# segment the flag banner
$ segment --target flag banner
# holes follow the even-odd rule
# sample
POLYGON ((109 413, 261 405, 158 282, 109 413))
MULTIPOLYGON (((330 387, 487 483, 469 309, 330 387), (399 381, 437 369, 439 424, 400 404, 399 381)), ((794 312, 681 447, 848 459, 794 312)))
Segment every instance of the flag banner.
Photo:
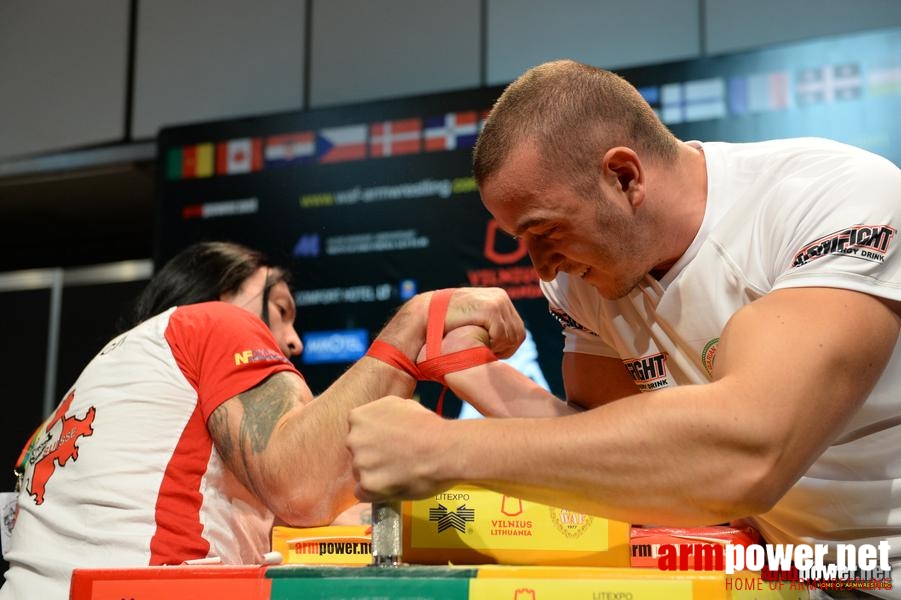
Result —
POLYGON ((177 180, 182 178, 183 152, 182 147, 176 147, 168 150, 166 157, 166 179, 171 180, 177 180))
POLYGON ((790 107, 789 76, 787 72, 757 73, 749 76, 739 76, 730 78, 728 84, 729 112, 738 115, 786 109, 790 107))
POLYGON ((661 101, 660 117, 665 123, 678 123, 723 118, 726 114, 725 89, 725 81, 721 78, 711 78, 680 83, 671 83, 662 86, 660 95, 661 101))
POLYGON ((852 63, 833 65, 803 69, 797 72, 795 83, 795 98, 798 105, 803 106, 812 104, 829 103, 839 100, 849 100, 859 98, 862 94, 862 80, 860 66, 852 63))
POLYGON ((242 138, 220 142, 217 146, 217 174, 224 175, 248 173, 261 170, 263 166, 262 153, 262 143, 260 138, 242 138))
POLYGON ((316 140, 316 148, 320 163, 328 163, 366 159, 366 142, 367 126, 362 124, 320 129, 316 140))
POLYGON ((869 71, 867 79, 870 93, 877 95, 901 94, 901 65, 894 67, 874 69, 869 71))
POLYGON ((212 143, 202 143, 197 145, 186 146, 182 148, 182 178, 203 178, 213 176, 214 152, 212 143))
MULTIPOLYGON (((345 372, 354 355, 341 352, 364 346, 343 331, 364 328, 373 340, 389 315, 418 292, 457 286, 498 287, 506 291, 521 315, 529 333, 510 364, 538 384, 562 394, 560 327, 549 313, 524 242, 505 236, 482 203, 472 169, 472 154, 490 111, 506 86, 490 84, 468 89, 234 118, 162 128, 157 137, 157 240, 154 259, 164 262, 194 240, 226 239, 259 248, 291 269, 298 333, 318 340, 307 348, 331 358, 303 364, 303 356, 292 358, 315 393, 321 393, 345 372), (255 171, 255 156, 254 139, 258 140, 263 167, 255 171), (245 173, 217 175, 218 170, 245 173)), ((632 84, 678 140, 745 142, 786 137, 820 136, 859 145, 901 165, 901 92, 901 28, 894 30, 819 39, 756 50, 628 68, 615 71, 632 84), (796 83, 811 100, 831 98, 831 103, 798 104, 796 83)), ((434 406, 442 386, 424 381, 417 390, 424 405, 434 406)), ((446 415, 473 414, 475 409, 454 410, 459 401, 449 392, 446 415)))
POLYGON ((411 118, 402 120, 386 121, 370 124, 370 157, 380 157, 420 153, 422 148, 422 121, 418 118, 411 118))
POLYGON ((316 141, 314 132, 308 131, 271 136, 267 137, 264 152, 264 163, 267 168, 285 166, 295 164, 304 164, 312 162, 316 155, 316 141))
POLYGON ((448 113, 442 116, 430 117, 426 118, 424 127, 425 151, 432 151, 453 150, 463 148, 470 148, 474 146, 479 130, 479 120, 476 110, 456 113, 448 113))

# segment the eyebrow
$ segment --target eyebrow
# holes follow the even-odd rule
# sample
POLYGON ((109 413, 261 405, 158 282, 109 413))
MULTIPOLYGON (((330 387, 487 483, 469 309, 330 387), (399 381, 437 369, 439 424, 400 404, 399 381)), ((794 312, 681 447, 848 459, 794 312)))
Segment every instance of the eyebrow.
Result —
POLYGON ((294 299, 293 295, 289 292, 286 296, 286 308, 292 313, 296 315, 297 309, 296 301, 294 299))
POLYGON ((516 228, 510 235, 516 237, 520 237, 523 233, 527 231, 531 228, 548 222, 548 219, 541 217, 534 217, 536 218, 531 218, 518 224, 516 228))

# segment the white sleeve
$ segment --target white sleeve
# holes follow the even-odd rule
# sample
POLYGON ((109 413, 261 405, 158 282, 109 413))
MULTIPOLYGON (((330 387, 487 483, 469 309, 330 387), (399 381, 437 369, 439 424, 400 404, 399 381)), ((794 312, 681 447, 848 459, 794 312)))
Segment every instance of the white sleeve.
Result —
POLYGON ((762 252, 776 252, 771 261, 773 289, 822 286, 849 289, 901 301, 901 255, 898 250, 898 229, 901 225, 901 172, 889 161, 868 153, 851 154, 824 177, 795 177, 785 193, 795 195, 792 200, 766 210, 774 240, 760 240, 762 252))

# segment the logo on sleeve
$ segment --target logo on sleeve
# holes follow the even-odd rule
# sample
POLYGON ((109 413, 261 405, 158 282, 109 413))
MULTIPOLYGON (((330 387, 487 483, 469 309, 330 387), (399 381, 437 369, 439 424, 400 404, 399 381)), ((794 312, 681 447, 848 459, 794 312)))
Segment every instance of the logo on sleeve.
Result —
POLYGON ((252 350, 247 350, 234 354, 235 365, 239 366, 262 361, 271 362, 289 362, 288 358, 278 352, 268 349, 256 349, 252 350))
POLYGON ((893 227, 886 225, 856 225, 820 238, 806 245, 797 252, 792 261, 792 268, 803 266, 814 260, 832 255, 841 255, 850 256, 873 262, 883 262, 896 231, 893 227))
POLYGON ((666 353, 659 353, 642 357, 623 360, 623 363, 638 387, 642 391, 651 391, 668 385, 666 362, 666 353))

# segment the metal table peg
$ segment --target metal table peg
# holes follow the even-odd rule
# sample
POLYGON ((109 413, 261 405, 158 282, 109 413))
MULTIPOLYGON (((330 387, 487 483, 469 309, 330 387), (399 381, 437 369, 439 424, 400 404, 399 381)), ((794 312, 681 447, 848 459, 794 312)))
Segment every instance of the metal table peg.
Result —
POLYGON ((372 504, 372 566, 384 567, 397 566, 401 564, 402 556, 402 535, 401 502, 376 503, 372 504))

